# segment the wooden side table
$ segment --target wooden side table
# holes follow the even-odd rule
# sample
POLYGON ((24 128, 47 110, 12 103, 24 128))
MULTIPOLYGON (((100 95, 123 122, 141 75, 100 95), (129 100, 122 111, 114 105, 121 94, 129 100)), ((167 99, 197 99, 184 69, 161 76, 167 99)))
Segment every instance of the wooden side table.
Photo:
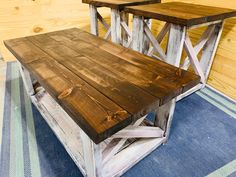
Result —
POLYGON ((128 20, 129 22, 128 14, 123 11, 124 7, 126 6, 147 4, 160 2, 162 0, 82 0, 83 3, 85 3, 89 4, 90 12, 90 17, 91 33, 98 36, 99 35, 98 26, 98 20, 100 21, 102 25, 106 28, 107 32, 104 38, 107 39, 111 37, 112 42, 116 43, 121 44, 127 47, 131 44, 132 33, 128 27, 128 20), (108 25, 101 15, 96 9, 100 7, 107 7, 111 9, 111 26, 108 25))
POLYGON ((196 74, 198 74, 201 78, 201 84, 197 86, 188 93, 179 97, 179 99, 205 86, 216 51, 222 32, 224 19, 236 16, 236 10, 192 4, 177 2, 171 2, 169 3, 159 3, 147 5, 135 6, 130 6, 125 8, 125 12, 134 14, 133 29, 133 44, 132 48, 135 50, 148 55, 156 57, 168 63, 187 70, 191 64, 196 74), (149 26, 145 21, 145 19, 155 19, 166 22, 163 28, 160 32, 157 37, 153 35, 149 26), (206 25, 206 29, 194 47, 188 33, 188 29, 198 28, 206 25), (169 36, 166 51, 162 50, 160 44, 167 33, 169 36), (187 56, 182 64, 181 63, 182 51, 185 50, 187 56), (145 46, 143 42, 146 37, 150 42, 150 46, 145 46), (201 53, 201 57, 199 60, 198 57, 201 53), (154 55, 154 51, 156 55, 154 55))

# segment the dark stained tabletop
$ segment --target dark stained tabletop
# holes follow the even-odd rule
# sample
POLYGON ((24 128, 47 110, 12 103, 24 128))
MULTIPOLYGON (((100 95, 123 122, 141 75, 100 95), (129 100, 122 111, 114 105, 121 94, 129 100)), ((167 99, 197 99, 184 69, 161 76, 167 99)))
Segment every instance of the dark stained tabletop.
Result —
POLYGON ((91 4, 95 6, 108 7, 118 9, 122 9, 126 6, 143 5, 143 4, 158 3, 162 1, 160 0, 82 0, 83 3, 91 4))
POLYGON ((140 16, 144 16, 144 17, 156 19, 167 22, 186 26, 191 26, 200 24, 224 19, 236 16, 236 10, 216 7, 206 6, 186 3, 178 2, 171 2, 167 3, 158 3, 146 5, 134 6, 130 6, 125 8, 125 11, 140 16))
POLYGON ((130 49, 117 45, 76 28, 71 29, 4 41, 5 45, 15 56, 19 61, 38 81, 45 89, 62 107, 71 117, 88 135, 95 143, 98 143, 150 112, 155 110, 160 106, 187 90, 198 84, 200 80, 199 76, 175 67, 158 60, 143 55, 130 49))

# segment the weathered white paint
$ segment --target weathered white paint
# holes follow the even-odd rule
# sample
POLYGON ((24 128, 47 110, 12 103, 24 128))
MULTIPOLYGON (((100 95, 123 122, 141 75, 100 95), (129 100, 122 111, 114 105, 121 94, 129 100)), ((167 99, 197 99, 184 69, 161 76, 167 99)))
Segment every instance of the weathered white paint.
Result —
POLYGON ((166 138, 167 141, 169 135, 171 123, 172 123, 173 116, 176 102, 176 99, 172 99, 172 100, 159 107, 156 111, 155 125, 156 126, 157 126, 164 130, 164 135, 166 138))
POLYGON ((161 56, 159 57, 166 61, 167 57, 165 54, 165 53, 156 39, 152 34, 152 33, 147 24, 145 22, 144 29, 145 33, 147 37, 150 41, 154 49, 158 54, 159 55, 161 56))
POLYGON ((82 146, 80 138, 80 129, 78 126, 68 115, 54 100, 51 96, 44 91, 42 90, 35 95, 30 97, 33 103, 39 111, 47 123, 53 131, 57 137, 63 145, 68 153, 79 168, 81 172, 85 175, 84 163, 82 146))
POLYGON ((132 49, 141 53, 142 53, 143 49, 143 43, 144 37, 143 32, 144 34, 144 29, 143 18, 139 16, 135 16, 134 14, 133 21, 133 26, 132 37, 133 35, 132 40, 132 49))
MULTIPOLYGON (((96 145, 61 107, 41 86, 34 95, 30 97, 34 104, 55 134, 71 157, 82 172, 84 176, 93 177, 117 176, 122 174, 164 142, 166 141, 166 137, 163 137, 164 132, 158 127, 148 127, 144 121, 145 116, 137 120, 133 125, 123 129, 112 137, 96 145), (132 139, 135 137, 143 137, 139 140, 127 141, 129 137, 132 139), (116 138, 118 137, 126 137, 124 138, 116 138)), ((172 111, 170 109, 170 115, 172 115, 172 111)))
POLYGON ((197 91, 198 90, 199 90, 204 87, 204 84, 201 84, 201 83, 197 85, 189 90, 178 96, 176 101, 178 101, 184 98, 197 91))
POLYGON ((25 86, 25 88, 29 96, 30 94, 30 96, 33 95, 35 93, 32 82, 30 74, 27 69, 23 67, 20 63, 20 62, 17 61, 19 68, 22 78, 23 82, 25 86))
POLYGON ((186 38, 184 45, 185 50, 188 56, 191 63, 191 65, 193 68, 196 74, 197 74, 201 77, 201 81, 204 85, 206 81, 206 80, 203 72, 198 59, 195 51, 193 47, 190 39, 188 35, 187 33, 186 38))
POLYGON ((132 34, 129 28, 128 29, 129 21, 129 14, 123 11, 120 12, 121 16, 120 14, 121 18, 121 27, 124 27, 121 30, 121 40, 122 40, 121 42, 123 46, 127 45, 127 44, 129 41, 131 37, 131 33, 132 34))
POLYGON ((93 5, 89 5, 90 13, 90 26, 91 30, 90 28, 91 33, 98 36, 99 35, 98 28, 98 22, 97 18, 98 20, 97 13, 98 15, 97 8, 97 7, 93 5))
MULTIPOLYGON (((121 139, 114 139, 106 146, 108 147, 104 149, 103 154, 103 159, 104 163, 107 161, 112 157, 120 150, 127 140, 127 138, 123 138, 121 139)), ((136 121, 133 125, 134 127, 138 126, 142 123, 146 116, 145 116, 141 118, 136 121)))
POLYGON ((167 115, 168 115, 168 119, 165 133, 166 141, 168 140, 170 132, 170 130, 173 118, 175 107, 176 103, 176 99, 172 99, 168 104, 167 115))
POLYGON ((224 23, 223 22, 219 22, 221 23, 215 24, 215 28, 212 35, 211 36, 207 42, 203 49, 202 56, 200 61, 200 65, 204 73, 205 79, 207 79, 213 62, 216 52, 219 42, 220 39, 222 34, 223 28, 224 23))
POLYGON ((102 154, 99 143, 98 145, 94 144, 94 143, 81 129, 80 135, 82 143, 83 149, 83 154, 85 166, 86 174, 87 177, 102 177, 103 167, 102 158, 102 154))
POLYGON ((165 137, 161 138, 143 139, 142 139, 135 142, 127 147, 111 158, 104 166, 104 177, 109 177, 120 176, 126 172, 128 170, 142 159, 149 154, 159 146, 166 141, 165 137))
MULTIPOLYGON (((150 47, 150 41, 147 36, 148 35, 144 35, 144 38, 143 51, 144 54, 147 54, 150 47)), ((144 19, 144 23, 146 27, 147 26, 150 30, 152 26, 152 19, 144 19)))
MULTIPOLYGON (((207 42, 211 36, 214 30, 215 26, 216 25, 210 25, 203 33, 201 37, 194 47, 194 49, 197 55, 198 55, 198 54, 207 42)), ((186 57, 182 66, 181 67, 182 69, 187 70, 189 68, 190 64, 189 58, 187 57, 186 57)))
POLYGON ((163 137, 164 132, 163 131, 163 130, 158 127, 153 127, 141 126, 135 127, 137 126, 129 126, 125 128, 118 132, 111 137, 116 138, 159 138, 163 137))
POLYGON ((167 50, 167 57, 166 62, 173 65, 177 67, 179 67, 182 54, 183 50, 183 48, 186 32, 186 27, 172 24, 171 25, 169 33, 169 36, 167 50))
MULTIPOLYGON (((169 32, 170 28, 170 24, 169 23, 165 23, 165 24, 156 38, 157 41, 160 45, 162 41, 167 33, 169 32)), ((147 53, 148 56, 152 56, 153 51, 153 47, 150 47, 147 53)))
POLYGON ((216 20, 218 21, 209 22, 197 25, 194 25, 188 28, 189 29, 193 29, 202 27, 207 26, 213 25, 221 22, 221 20, 216 20))
POLYGON ((121 43, 121 28, 120 21, 121 23, 120 11, 117 9, 111 9, 111 38, 112 42, 119 44, 121 43))

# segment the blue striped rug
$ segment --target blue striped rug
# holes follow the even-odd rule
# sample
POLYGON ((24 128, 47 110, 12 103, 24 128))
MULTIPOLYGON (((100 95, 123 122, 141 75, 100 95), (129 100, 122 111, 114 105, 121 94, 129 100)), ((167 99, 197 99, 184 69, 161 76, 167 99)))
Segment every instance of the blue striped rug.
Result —
MULTIPOLYGON (((201 177, 205 176, 212 177, 223 177, 225 176, 236 177, 236 104, 232 101, 220 95, 208 87, 178 102, 176 107, 170 139, 166 145, 160 147, 130 170, 123 176, 127 177, 201 177)), ((0 63, 0 142, 0 177, 81 177, 82 175, 63 147, 50 129, 37 110, 31 103, 25 92, 22 81, 20 77, 16 63, 7 63, 7 65, 0 63)))

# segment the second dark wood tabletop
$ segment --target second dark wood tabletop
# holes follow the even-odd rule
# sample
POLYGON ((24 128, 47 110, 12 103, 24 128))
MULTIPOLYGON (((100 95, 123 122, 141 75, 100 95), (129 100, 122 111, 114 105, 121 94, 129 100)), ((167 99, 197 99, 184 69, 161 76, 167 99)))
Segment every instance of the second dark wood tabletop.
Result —
POLYGON ((131 13, 135 15, 142 16, 147 18, 151 18, 156 19, 170 23, 172 23, 182 25, 189 27, 195 25, 201 24, 214 21, 223 20, 227 18, 234 17, 236 16, 236 11, 235 9, 231 9, 216 7, 207 6, 194 4, 190 3, 176 2, 169 2, 165 3, 158 3, 145 5, 135 6, 127 6, 124 11, 131 13))
POLYGON ((140 5, 146 4, 157 3, 161 2, 161 0, 82 0, 83 3, 85 3, 100 7, 107 7, 111 8, 118 9, 122 10, 125 6, 129 6, 140 5))

